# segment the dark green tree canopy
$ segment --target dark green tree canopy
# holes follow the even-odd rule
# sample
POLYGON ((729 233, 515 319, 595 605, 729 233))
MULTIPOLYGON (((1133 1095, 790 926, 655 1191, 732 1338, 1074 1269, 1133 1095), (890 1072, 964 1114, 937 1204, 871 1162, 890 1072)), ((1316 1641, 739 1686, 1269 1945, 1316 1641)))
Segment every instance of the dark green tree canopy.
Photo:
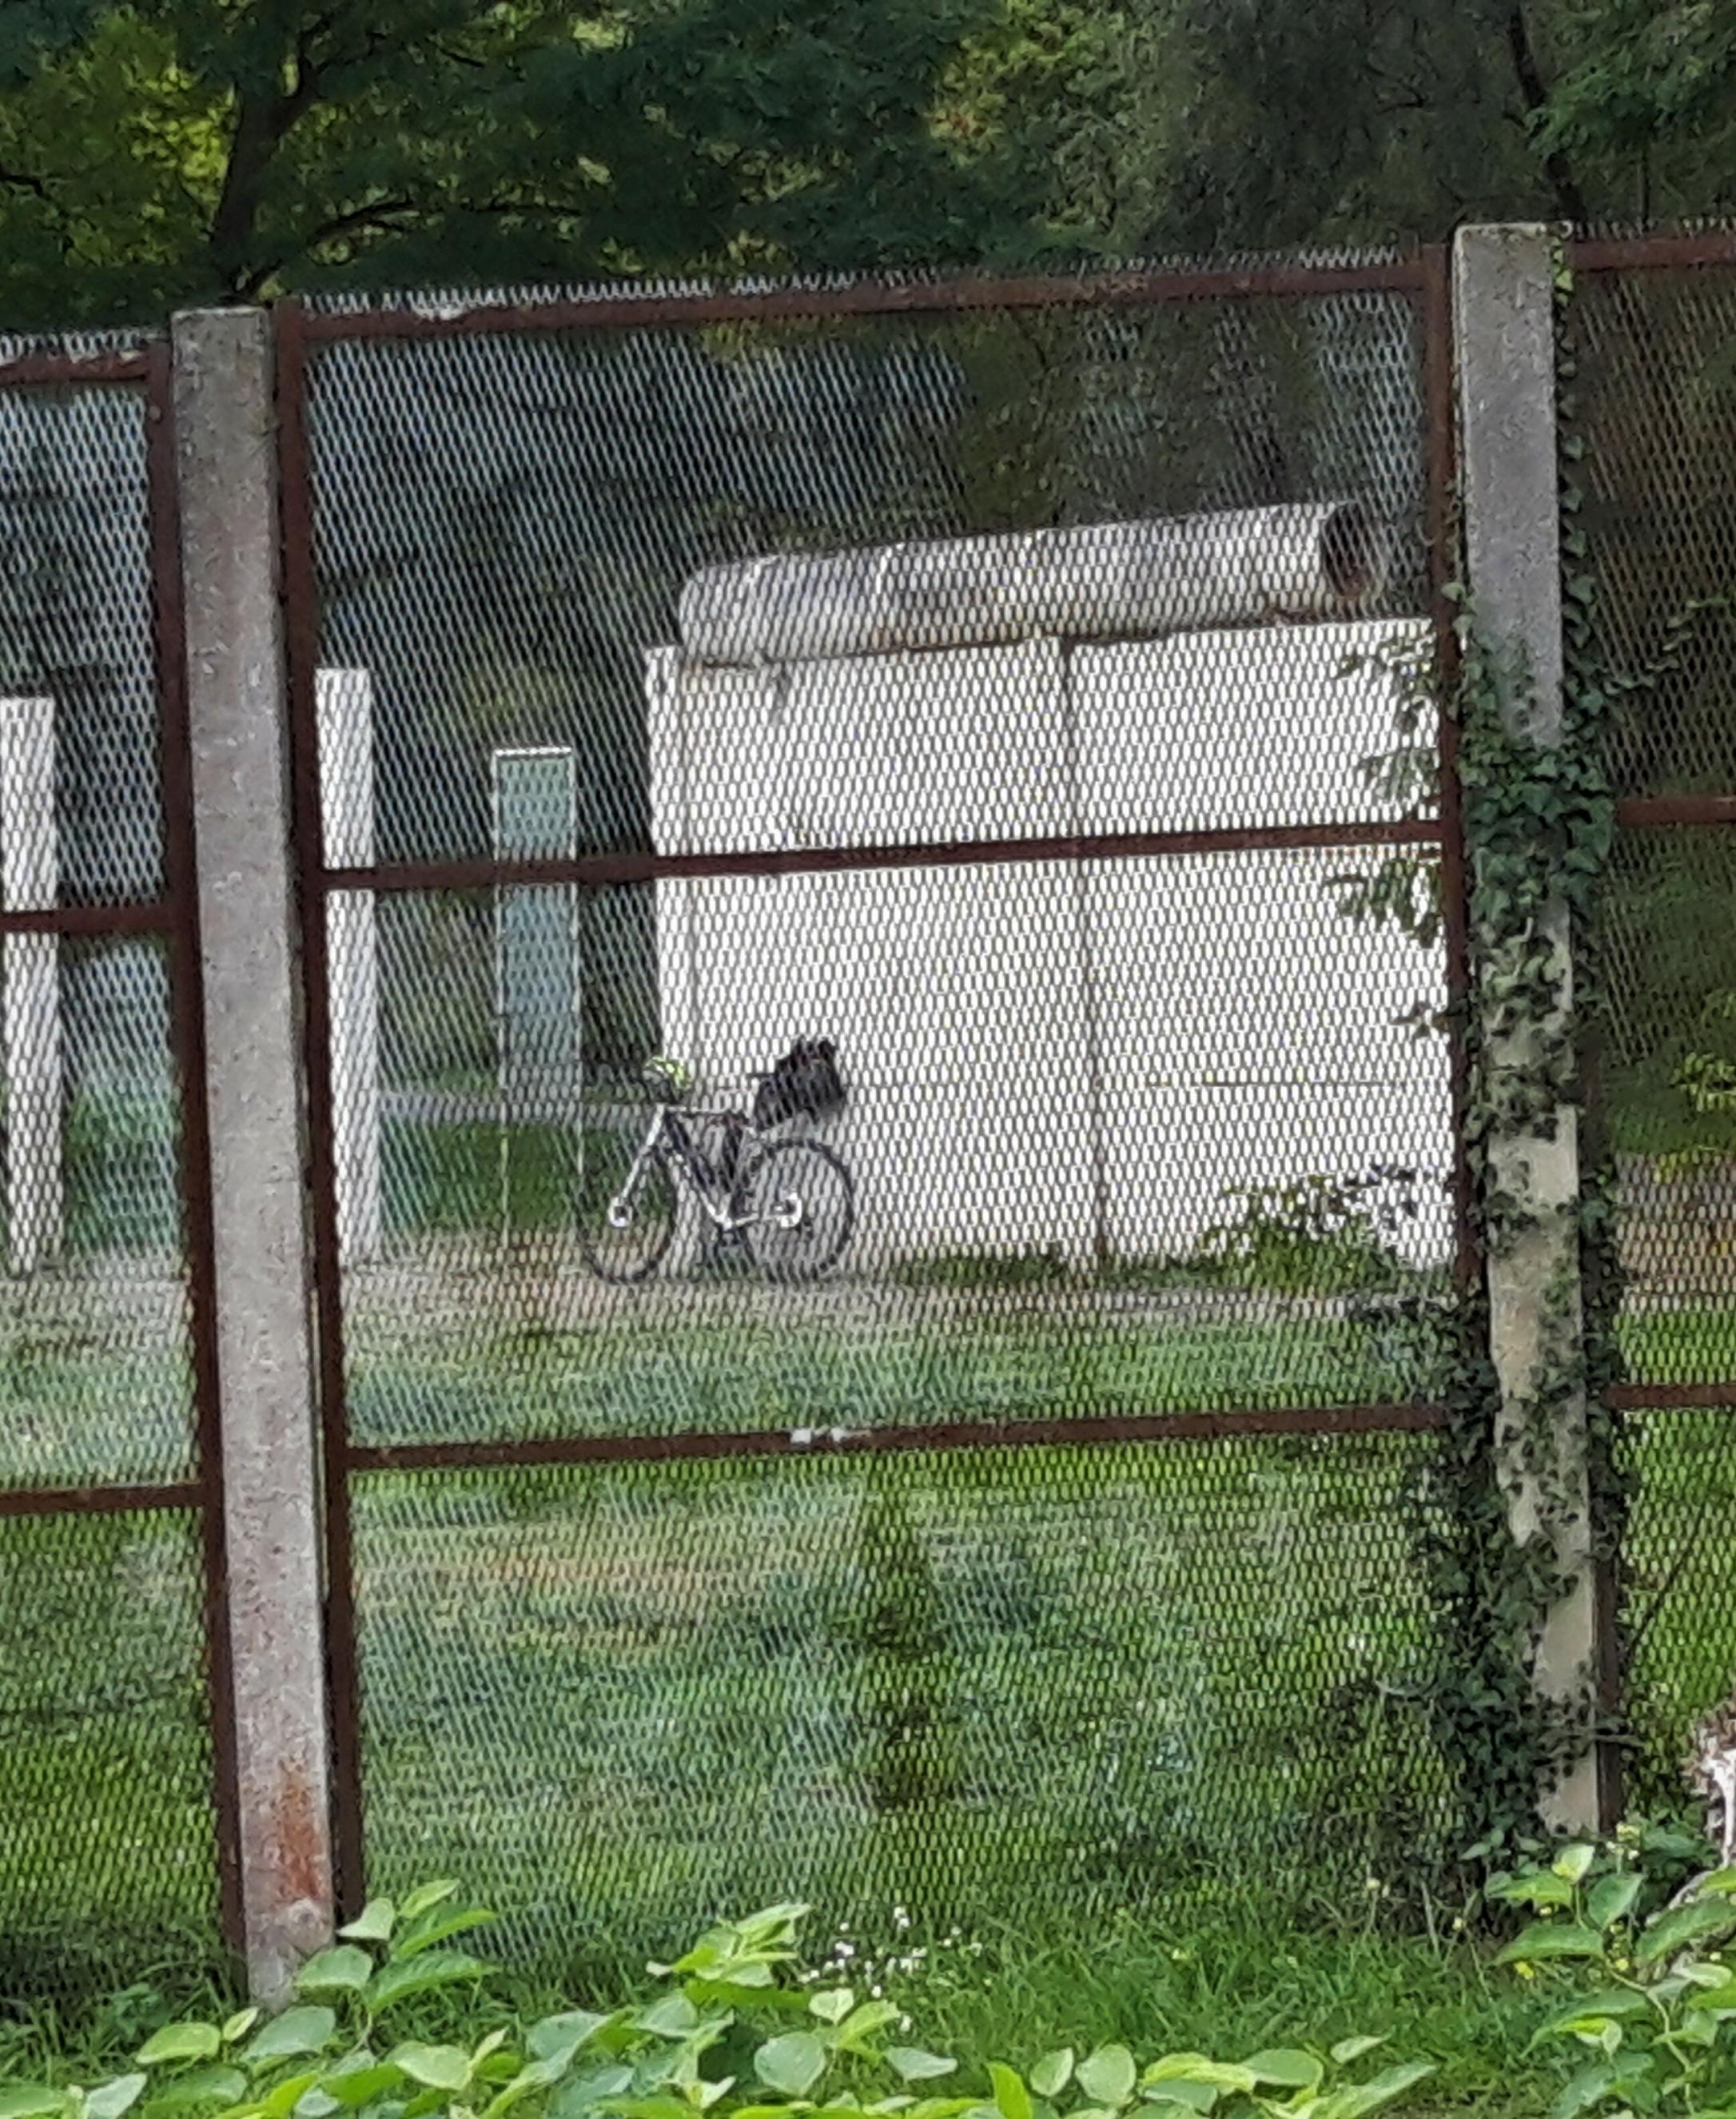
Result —
POLYGON ((7 323, 135 318, 180 300, 246 298, 317 281, 494 283, 534 279, 975 257, 1038 216, 1041 200, 1021 179, 1008 137, 950 121, 968 98, 968 61, 993 66, 1006 35, 993 0, 627 0, 584 6, 465 0, 11 0, 0 16, 0 276, 7 323))
POLYGON ((1714 0, 1320 0, 1285 7, 1270 0, 1126 0, 1083 36, 1095 51, 1091 93, 1067 133, 1072 158, 1065 209, 1081 239, 1118 249, 1243 248, 1438 238, 1465 220, 1536 217, 1576 221, 1680 219, 1736 211, 1736 10, 1714 0))
POLYGON ((13 327, 144 319, 179 301, 248 298, 311 285, 510 282, 586 276, 940 264, 1437 237, 1466 217, 1680 218, 1736 207, 1736 12, 1722 0, 7 0, 0 9, 0 322, 13 327))

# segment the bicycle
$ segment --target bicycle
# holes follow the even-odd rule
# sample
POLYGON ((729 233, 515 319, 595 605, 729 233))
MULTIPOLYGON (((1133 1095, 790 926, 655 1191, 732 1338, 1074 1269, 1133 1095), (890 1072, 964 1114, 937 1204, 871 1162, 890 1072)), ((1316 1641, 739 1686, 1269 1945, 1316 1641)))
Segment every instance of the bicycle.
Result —
POLYGON ((720 1237, 739 1240, 754 1265, 771 1281, 794 1283, 817 1279, 835 1264, 849 1240, 854 1222, 854 1184, 842 1160, 822 1143, 807 1138, 773 1138, 738 1110, 684 1110, 678 1101, 683 1084, 669 1063, 653 1063, 641 1077, 659 1097, 642 1138, 619 1129, 586 1129, 584 1138, 580 1245, 591 1268, 609 1282, 627 1285, 646 1278, 662 1260, 674 1235, 678 1185, 685 1184, 720 1237), (711 1155, 696 1136, 694 1125, 719 1132, 718 1150, 711 1155))

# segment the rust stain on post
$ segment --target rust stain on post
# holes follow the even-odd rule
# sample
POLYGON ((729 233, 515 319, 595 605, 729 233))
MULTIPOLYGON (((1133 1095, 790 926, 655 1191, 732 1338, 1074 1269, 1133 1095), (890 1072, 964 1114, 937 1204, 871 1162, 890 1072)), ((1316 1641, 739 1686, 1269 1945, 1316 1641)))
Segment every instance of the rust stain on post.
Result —
POLYGON ((319 1900, 327 1889, 326 1835, 319 1807, 306 1774, 294 1762, 281 1769, 275 1796, 269 1806, 268 1857, 280 1903, 287 1909, 319 1900))

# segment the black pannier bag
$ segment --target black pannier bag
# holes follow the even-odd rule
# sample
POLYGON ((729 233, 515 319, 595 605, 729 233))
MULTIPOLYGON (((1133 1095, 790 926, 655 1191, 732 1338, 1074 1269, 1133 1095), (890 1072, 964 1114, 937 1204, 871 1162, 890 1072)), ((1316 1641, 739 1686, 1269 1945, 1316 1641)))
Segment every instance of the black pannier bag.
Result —
POLYGON ((829 1040, 799 1041, 776 1064, 770 1075, 760 1083, 753 1101, 752 1120, 757 1130, 768 1130, 800 1115, 819 1119, 842 1109, 847 1094, 836 1064, 835 1045, 829 1040))

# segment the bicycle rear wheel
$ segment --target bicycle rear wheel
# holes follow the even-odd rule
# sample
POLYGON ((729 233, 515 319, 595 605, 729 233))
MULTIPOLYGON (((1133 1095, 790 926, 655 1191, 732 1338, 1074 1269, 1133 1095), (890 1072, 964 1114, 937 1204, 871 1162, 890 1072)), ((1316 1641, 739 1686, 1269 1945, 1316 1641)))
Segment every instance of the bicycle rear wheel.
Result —
POLYGON ((732 1215, 743 1224, 741 1232, 754 1264, 769 1279, 785 1282, 810 1282, 826 1273, 842 1254, 854 1231, 854 1186, 845 1165, 831 1149, 817 1142, 803 1140, 775 1143, 755 1157, 743 1171, 732 1200, 732 1215))
POLYGON ((578 1205, 578 1238, 586 1261, 602 1279, 618 1284, 632 1283, 647 1277, 660 1262, 672 1240, 677 1213, 674 1191, 665 1158, 660 1148, 642 1166, 629 1191, 628 1182, 643 1136, 603 1125, 585 1129, 578 1205))

